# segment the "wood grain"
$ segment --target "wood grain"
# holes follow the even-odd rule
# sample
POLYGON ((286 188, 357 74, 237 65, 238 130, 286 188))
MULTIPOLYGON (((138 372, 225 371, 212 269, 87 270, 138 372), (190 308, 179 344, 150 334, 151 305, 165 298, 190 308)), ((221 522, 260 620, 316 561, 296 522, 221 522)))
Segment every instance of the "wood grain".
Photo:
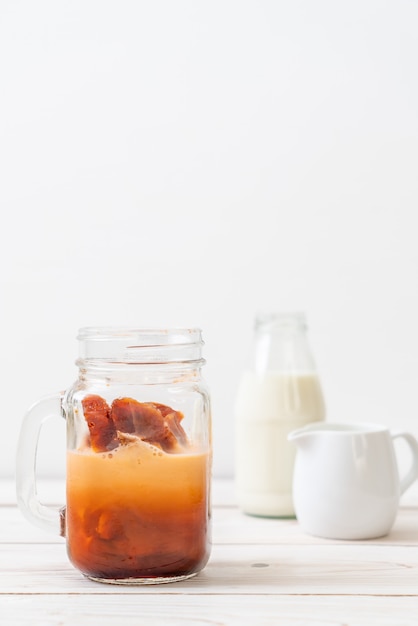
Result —
POLYGON ((94 596, 71 596, 65 604, 61 596, 47 595, 0 597, 0 613, 3 623, 9 626, 25 626, 32 624, 42 626, 73 626, 77 624, 84 626, 136 626, 146 624, 153 626, 186 626, 192 624, 196 626, 311 626, 370 626, 374 624, 381 626, 417 626, 418 599, 414 597, 388 597, 378 598, 363 596, 348 599, 344 596, 287 596, 251 595, 193 596, 177 594, 157 595, 113 595, 105 594, 94 596))
MULTIPOLYGON (((213 547, 209 563, 200 575, 183 583, 132 587, 106 585, 87 580, 72 567, 67 558, 64 539, 50 535, 30 525, 12 502, 13 489, 10 484, 0 489, 0 625, 11 626, 68 626, 73 624, 109 626, 152 625, 259 625, 372 626, 379 624, 390 626, 418 626, 418 507, 412 502, 401 507, 392 532, 386 537, 371 541, 355 542, 329 541, 309 536, 302 532, 296 520, 263 519, 244 515, 234 506, 232 481, 214 482, 213 547)), ((48 495, 50 502, 58 502, 61 485, 58 481, 48 495)))
POLYGON ((418 550, 403 546, 357 545, 311 545, 309 549, 305 546, 262 544, 215 545, 208 565, 199 576, 185 582, 155 587, 144 586, 139 588, 121 586, 109 587, 83 578, 68 562, 64 545, 39 544, 27 545, 12 545, 2 544, 0 548, 0 562, 6 565, 7 571, 0 573, 0 588, 7 593, 33 593, 92 594, 110 592, 114 594, 147 593, 229 594, 254 593, 272 594, 371 595, 418 595, 418 550))

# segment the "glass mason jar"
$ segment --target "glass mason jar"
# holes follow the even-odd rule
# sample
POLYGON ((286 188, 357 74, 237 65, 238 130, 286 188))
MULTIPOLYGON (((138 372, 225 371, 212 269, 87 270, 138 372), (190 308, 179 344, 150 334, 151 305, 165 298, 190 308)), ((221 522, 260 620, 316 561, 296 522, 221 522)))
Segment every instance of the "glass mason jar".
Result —
POLYGON ((306 319, 303 313, 277 314, 259 315, 255 322, 253 363, 251 368, 243 373, 238 389, 235 406, 235 426, 236 430, 235 465, 236 493, 238 504, 243 511, 249 514, 277 517, 294 517, 292 494, 293 469, 296 451, 295 445, 287 441, 287 437, 290 432, 307 424, 325 419, 325 408, 321 387, 307 337, 306 319))
POLYGON ((201 375, 203 342, 200 329, 148 330, 103 328, 84 328, 79 331, 80 355, 78 360, 79 378, 63 395, 42 400, 29 410, 22 425, 17 455, 17 485, 18 501, 23 513, 34 523, 65 536, 69 559, 85 576, 101 582, 133 584, 168 582, 186 579, 198 573, 208 562, 210 547, 211 418, 209 393, 201 375), (37 443, 42 421, 62 414, 67 424, 66 506, 59 512, 41 504, 36 495, 36 478, 34 472, 37 443))

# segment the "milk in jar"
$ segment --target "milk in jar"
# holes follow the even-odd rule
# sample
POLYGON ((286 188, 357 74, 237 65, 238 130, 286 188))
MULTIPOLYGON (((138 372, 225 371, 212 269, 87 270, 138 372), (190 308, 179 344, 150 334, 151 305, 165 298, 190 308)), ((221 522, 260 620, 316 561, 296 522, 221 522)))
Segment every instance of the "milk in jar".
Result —
POLYGON ((305 317, 302 313, 294 314, 272 314, 257 317, 254 336, 254 353, 253 368, 244 371, 238 389, 235 406, 235 464, 236 494, 239 507, 248 514, 277 517, 293 517, 292 487, 293 471, 296 449, 287 439, 287 435, 295 429, 325 418, 325 408, 321 386, 307 338, 305 317))

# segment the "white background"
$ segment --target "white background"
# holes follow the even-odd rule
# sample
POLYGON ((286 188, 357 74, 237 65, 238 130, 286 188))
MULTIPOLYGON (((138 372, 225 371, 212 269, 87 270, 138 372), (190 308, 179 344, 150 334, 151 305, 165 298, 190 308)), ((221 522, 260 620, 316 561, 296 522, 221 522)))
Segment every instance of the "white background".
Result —
MULTIPOLYGON (((324 388, 329 419, 377 421, 418 434, 418 299, 417 295, 418 107, 418 3, 412 0, 275 0, 70 0, 0 0, 0 195, 2 222, 0 247, 1 295, 1 433, 0 475, 12 476, 17 436, 24 411, 38 398, 71 385, 76 376, 76 330, 83 325, 201 326, 205 337, 205 375, 212 392, 215 448, 214 471, 217 476, 233 475, 233 401, 252 335, 253 317, 260 310, 305 310, 310 326, 310 339, 324 388)), ((59 423, 45 431, 40 472, 55 474, 62 472, 63 429, 59 423)))

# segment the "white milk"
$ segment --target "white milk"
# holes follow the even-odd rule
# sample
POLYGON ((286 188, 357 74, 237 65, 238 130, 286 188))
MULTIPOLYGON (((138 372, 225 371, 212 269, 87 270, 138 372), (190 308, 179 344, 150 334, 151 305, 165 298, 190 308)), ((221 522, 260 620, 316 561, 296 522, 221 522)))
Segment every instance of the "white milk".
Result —
POLYGON ((236 484, 238 505, 244 512, 255 515, 285 517, 294 515, 292 496, 292 486, 293 470, 296 448, 294 444, 287 441, 287 436, 291 431, 314 421, 324 420, 325 416, 324 401, 318 377, 313 373, 303 373, 291 375, 274 372, 268 372, 262 377, 253 372, 244 372, 238 392, 235 407, 236 429, 236 484))

